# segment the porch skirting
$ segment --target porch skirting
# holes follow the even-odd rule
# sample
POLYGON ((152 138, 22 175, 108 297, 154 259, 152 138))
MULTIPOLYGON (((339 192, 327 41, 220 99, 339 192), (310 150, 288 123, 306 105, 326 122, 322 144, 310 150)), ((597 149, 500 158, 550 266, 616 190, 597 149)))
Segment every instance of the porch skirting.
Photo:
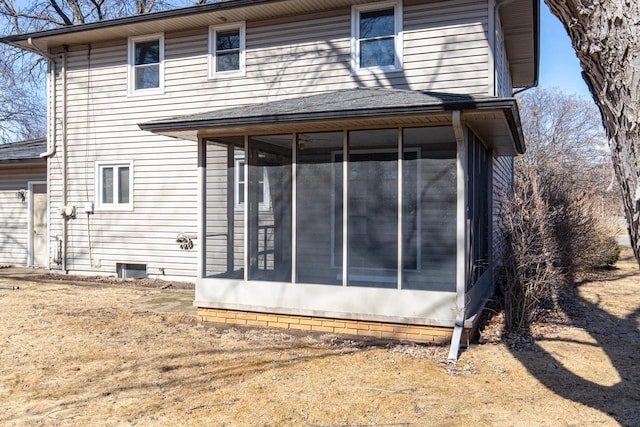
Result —
MULTIPOLYGON (((341 334, 362 337, 374 337, 387 339, 404 340, 424 343, 443 344, 450 343, 454 327, 403 324, 360 320, 352 320, 306 316, 271 314, 247 311, 198 307, 197 312, 200 320, 206 322, 257 327, 270 327, 318 332, 341 334)), ((468 344, 472 335, 473 328, 464 328, 461 342, 468 344)))

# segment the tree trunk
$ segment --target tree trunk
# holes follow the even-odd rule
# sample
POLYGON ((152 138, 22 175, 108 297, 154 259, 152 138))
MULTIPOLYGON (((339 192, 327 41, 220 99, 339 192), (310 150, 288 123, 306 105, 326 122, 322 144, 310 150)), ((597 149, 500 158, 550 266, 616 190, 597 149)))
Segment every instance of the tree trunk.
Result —
POLYGON ((585 80, 601 112, 604 125, 607 131, 615 172, 622 191, 624 208, 632 247, 637 261, 640 267, 640 69, 640 6, 638 0, 545 0, 551 11, 560 19, 569 35, 582 67, 585 80))

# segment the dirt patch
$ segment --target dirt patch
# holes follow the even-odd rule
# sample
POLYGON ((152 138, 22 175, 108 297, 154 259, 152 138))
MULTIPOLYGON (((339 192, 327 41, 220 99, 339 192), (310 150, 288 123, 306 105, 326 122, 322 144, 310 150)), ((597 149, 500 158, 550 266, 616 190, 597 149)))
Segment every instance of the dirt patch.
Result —
POLYGON ((120 278, 104 276, 93 276, 71 275, 46 273, 44 274, 38 274, 29 276, 29 280, 40 282, 72 282, 78 284, 86 283, 89 284, 101 284, 113 286, 132 287, 153 288, 168 289, 166 288, 179 289, 194 289, 194 284, 189 282, 173 281, 169 281, 160 279, 144 278, 120 278))
POLYGON ((447 348, 381 341, 354 341, 340 336, 294 333, 279 330, 220 327, 199 323, 189 305, 192 291, 88 282, 81 285, 64 282, 19 282, 20 290, 5 289, 18 282, 6 277, 0 279, 0 425, 198 425, 301 426, 546 425, 640 425, 640 330, 640 275, 627 250, 615 271, 606 272, 579 287, 562 317, 536 326, 532 340, 520 344, 487 338, 463 352, 457 365, 446 363, 447 348))

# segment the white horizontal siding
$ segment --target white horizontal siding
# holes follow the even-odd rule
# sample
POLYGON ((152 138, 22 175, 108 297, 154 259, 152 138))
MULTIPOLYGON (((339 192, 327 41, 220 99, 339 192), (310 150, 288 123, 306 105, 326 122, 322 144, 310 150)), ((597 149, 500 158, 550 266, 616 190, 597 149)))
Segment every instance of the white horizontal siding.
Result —
MULTIPOLYGON (((137 124, 162 118, 356 87, 388 87, 467 94, 487 94, 489 80, 486 3, 474 0, 454 0, 405 5, 403 71, 380 75, 354 74, 351 69, 351 12, 349 8, 326 13, 247 23, 246 77, 209 79, 208 60, 208 28, 165 34, 165 93, 156 95, 132 96, 127 94, 127 39, 97 45, 72 47, 67 59, 67 116, 68 204, 80 207, 77 217, 68 221, 68 269, 115 273, 115 264, 121 262, 144 263, 153 275, 161 267, 170 276, 193 276, 196 272, 196 251, 182 252, 174 241, 178 233, 197 234, 197 148, 195 143, 157 136, 140 130, 137 124), (95 164, 99 161, 133 161, 133 212, 96 212, 88 220, 81 207, 95 199, 95 164), (89 259, 89 240, 92 248, 93 266, 89 259)), ((62 125, 57 120, 57 153, 49 162, 51 213, 50 218, 51 246, 62 236, 62 218, 54 213, 62 204, 62 125)), ((62 111, 62 83, 58 72, 58 114, 62 111)))
POLYGON ((28 262, 28 208, 26 203, 22 203, 16 199, 15 191, 0 191, 0 217, 2 218, 0 222, 0 244, 2 248, 0 252, 0 265, 7 265, 26 266, 28 262))
MULTIPOLYGON (((141 132, 137 125, 145 115, 126 95, 126 43, 118 42, 92 49, 90 73, 86 70, 89 60, 86 50, 69 51, 67 65, 67 150, 68 204, 78 208, 77 216, 67 221, 67 268, 72 271, 93 271, 115 274, 117 263, 146 264, 148 274, 159 274, 162 268, 167 276, 195 276, 196 253, 181 250, 175 240, 180 232, 195 234, 197 219, 196 143, 179 141, 141 132), (133 161, 133 211, 110 212, 97 210, 87 218, 82 208, 89 202, 95 202, 95 164, 99 161, 133 161)), ((62 159, 61 128, 58 128, 57 154, 50 161, 51 197, 50 245, 56 245, 56 240, 62 238, 63 219, 54 213, 62 204, 62 159)), ((167 115, 167 107, 163 103, 157 110, 163 115, 146 112, 149 121, 167 115)), ((62 90, 59 78, 59 95, 62 90)))
POLYGON ((504 42, 504 38, 500 22, 500 19, 496 19, 495 48, 495 63, 497 92, 497 96, 507 97, 512 95, 512 85, 508 61, 504 42))
POLYGON ((6 166, 0 165, 0 265, 26 266, 28 262, 28 248, 29 232, 28 228, 29 218, 28 199, 29 201, 28 181, 46 181, 46 167, 44 163, 37 166, 6 166), (24 202, 17 198, 16 193, 24 189, 26 198, 24 202))

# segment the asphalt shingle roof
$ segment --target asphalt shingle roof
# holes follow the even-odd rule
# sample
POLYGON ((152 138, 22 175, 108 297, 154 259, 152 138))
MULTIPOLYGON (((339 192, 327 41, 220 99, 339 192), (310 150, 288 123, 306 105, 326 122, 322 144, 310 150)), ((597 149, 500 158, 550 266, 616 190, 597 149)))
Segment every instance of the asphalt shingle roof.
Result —
POLYGON ((450 110, 507 107, 514 105, 516 101, 510 98, 483 97, 429 92, 374 88, 356 88, 263 103, 245 106, 222 109, 190 115, 172 117, 141 124, 142 130, 153 130, 163 128, 182 128, 205 125, 218 125, 278 121, 331 118, 443 111, 450 110))
POLYGON ((39 155, 47 151, 47 140, 44 138, 39 139, 3 144, 0 144, 0 163, 7 163, 30 162, 43 160, 39 155))

